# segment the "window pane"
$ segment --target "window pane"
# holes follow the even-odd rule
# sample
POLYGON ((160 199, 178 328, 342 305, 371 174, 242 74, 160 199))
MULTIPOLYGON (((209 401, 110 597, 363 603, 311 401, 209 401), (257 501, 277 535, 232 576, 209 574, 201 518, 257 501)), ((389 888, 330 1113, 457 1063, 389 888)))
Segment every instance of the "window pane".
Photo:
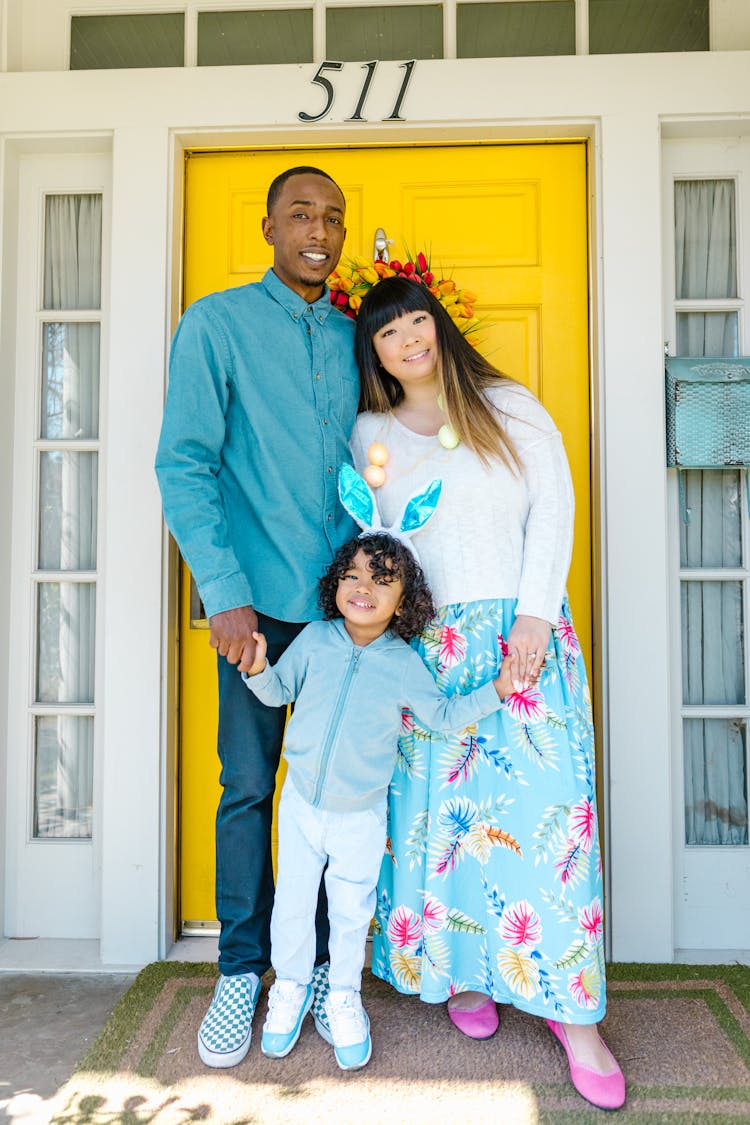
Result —
POLYGON ((739 472, 715 470, 686 470, 680 476, 685 492, 685 503, 691 514, 690 523, 680 522, 680 564, 684 567, 740 567, 742 560, 741 522, 741 485, 739 472))
POLYGON ((86 194, 76 195, 47 195, 45 203, 45 238, 44 309, 99 309, 101 305, 102 201, 101 195, 86 194))
POLYGON ((735 185, 734 180, 677 180, 675 184, 675 265, 676 269, 675 290, 677 299, 732 298, 737 296, 735 185))
POLYGON ((700 720, 686 719, 683 726, 685 792, 685 840, 688 845, 748 845, 748 830, 746 744, 746 725, 741 720, 700 720))
POLYGON ((94 584, 64 583, 40 583, 38 591, 37 682, 37 702, 91 704, 94 700, 95 590, 94 584))
POLYGON ((43 325, 43 362, 40 436, 45 439, 94 439, 98 438, 100 329, 99 324, 66 324, 55 323, 43 325))
POLYGON ((741 704, 745 703, 742 586, 740 582, 728 581, 690 581, 681 583, 683 702, 687 704, 741 704))
POLYGON ((572 55, 576 53, 575 36, 575 6, 573 0, 551 0, 544 2, 523 2, 480 4, 459 4, 457 11, 457 54, 459 58, 527 56, 572 55))
POLYGON ((709 0, 589 0, 589 49, 591 54, 685 51, 709 51, 709 25, 708 18, 709 0))
POLYGON ((58 716, 36 718, 34 813, 33 834, 35 838, 92 838, 93 772, 93 719, 89 717, 58 716))
POLYGON ((70 70, 110 69, 156 67, 181 67, 184 62, 184 15, 180 13, 164 13, 160 14, 72 16, 70 63, 70 70))
POLYGON ((51 451, 40 454, 40 495, 39 568, 45 570, 94 570, 96 566, 97 505, 97 473, 98 457, 96 453, 68 453, 60 451, 51 451))
POLYGON ((198 13, 198 66, 221 65, 274 64, 311 62, 313 58, 313 23, 312 10, 294 10, 270 11, 202 12, 198 13))
POLYGON ((738 314, 734 312, 726 313, 678 313, 676 317, 677 335, 677 354, 691 356, 734 356, 739 354, 739 337, 738 314))
POLYGON ((326 13, 327 58, 345 61, 398 60, 441 58, 443 54, 442 10, 441 5, 392 7, 368 7, 328 9, 326 13))

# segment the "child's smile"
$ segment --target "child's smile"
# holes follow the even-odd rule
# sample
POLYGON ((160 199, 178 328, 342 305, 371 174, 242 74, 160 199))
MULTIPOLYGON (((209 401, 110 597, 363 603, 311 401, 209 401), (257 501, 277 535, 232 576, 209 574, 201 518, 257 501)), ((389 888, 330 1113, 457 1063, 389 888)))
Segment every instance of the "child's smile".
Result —
POLYGON ((350 566, 339 580, 336 596, 336 605, 343 618, 348 632, 354 642, 359 645, 364 645, 375 639, 385 631, 394 617, 400 613, 403 599, 403 584, 400 578, 373 574, 370 557, 360 548, 354 557, 350 566))

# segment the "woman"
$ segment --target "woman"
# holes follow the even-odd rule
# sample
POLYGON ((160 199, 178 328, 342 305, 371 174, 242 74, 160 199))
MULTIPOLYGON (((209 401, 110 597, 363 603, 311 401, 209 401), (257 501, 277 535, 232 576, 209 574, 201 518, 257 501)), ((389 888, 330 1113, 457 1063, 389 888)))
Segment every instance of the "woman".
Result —
POLYGON ((596 1031, 605 1009, 601 866, 595 803, 593 730, 586 674, 564 591, 572 546, 573 494, 561 437, 544 408, 525 388, 500 374, 464 339, 444 309, 424 286, 397 276, 377 283, 366 295, 358 315, 356 345, 364 396, 352 440, 355 466, 379 488, 378 503, 386 525, 417 485, 439 477, 443 483, 440 506, 420 535, 419 552, 439 612, 418 641, 419 652, 445 694, 464 693, 494 676, 505 653, 517 654, 519 680, 504 709, 461 734, 445 736, 419 728, 407 712, 389 801, 390 847, 381 871, 372 970, 399 990, 432 1002, 447 1000, 450 1018, 465 1035, 485 1039, 498 1028, 497 1001, 543 1017, 567 1053, 573 1085, 587 1100, 603 1108, 618 1108, 625 1100, 624 1076, 596 1031))

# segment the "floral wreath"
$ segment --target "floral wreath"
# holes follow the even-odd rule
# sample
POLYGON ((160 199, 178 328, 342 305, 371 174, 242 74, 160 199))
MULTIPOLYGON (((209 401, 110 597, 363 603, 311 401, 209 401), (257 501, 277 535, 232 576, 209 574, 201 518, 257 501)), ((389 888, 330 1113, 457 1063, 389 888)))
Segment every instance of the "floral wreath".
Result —
POLYGON ((428 288, 432 294, 444 307, 458 329, 474 345, 477 341, 469 335, 480 323, 473 310, 478 297, 472 292, 458 287, 452 278, 437 278, 426 255, 421 251, 414 258, 402 263, 395 259, 388 262, 379 259, 371 260, 361 256, 342 259, 337 268, 328 279, 331 303, 350 318, 356 319, 364 295, 382 279, 396 276, 405 277, 428 288))

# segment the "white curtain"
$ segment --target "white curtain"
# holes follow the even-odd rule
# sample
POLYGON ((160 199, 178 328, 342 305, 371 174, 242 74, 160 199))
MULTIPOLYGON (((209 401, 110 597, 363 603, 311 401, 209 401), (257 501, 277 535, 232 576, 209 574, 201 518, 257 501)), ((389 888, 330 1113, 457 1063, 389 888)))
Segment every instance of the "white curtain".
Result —
MULTIPOLYGON (((740 719, 684 719, 683 731, 686 843, 697 845, 735 845, 748 843, 748 822, 745 725, 740 719)), ((746 670, 744 666, 743 639, 745 624, 742 585, 735 581, 702 581, 684 580, 681 588, 683 695, 684 704, 737 706, 745 704, 746 670)), ((734 181, 728 180, 677 181, 675 185, 676 290, 677 299, 731 298, 737 295, 734 181)), ((681 527, 681 564, 683 568, 724 568, 742 565, 742 490, 738 471, 694 470, 684 474, 685 501, 692 514, 691 522, 681 527)), ((697 313, 683 313, 678 320, 678 353, 689 355, 734 355, 737 349, 737 320, 735 312, 697 313)))
MULTIPOLYGON (((100 324, 70 320, 45 323, 43 352, 41 436, 60 445, 39 455, 39 570, 91 572, 92 581, 52 581, 39 583, 38 615, 37 701, 45 703, 88 704, 94 703, 97 509, 98 456, 94 451, 66 450, 65 442, 98 438, 100 324)), ((63 713, 56 717, 42 718, 37 723, 35 829, 38 836, 88 837, 91 833, 93 789, 93 722, 90 717, 63 713)), ((95 311, 101 307, 101 195, 55 195, 46 199, 44 291, 44 310, 95 311)))
MULTIPOLYGON (((702 180, 698 181, 676 181, 675 187, 676 299, 732 298, 737 296, 735 217, 735 183, 731 180, 702 180)), ((678 313, 677 352, 681 355, 701 355, 716 356, 737 354, 737 313, 678 313)))

